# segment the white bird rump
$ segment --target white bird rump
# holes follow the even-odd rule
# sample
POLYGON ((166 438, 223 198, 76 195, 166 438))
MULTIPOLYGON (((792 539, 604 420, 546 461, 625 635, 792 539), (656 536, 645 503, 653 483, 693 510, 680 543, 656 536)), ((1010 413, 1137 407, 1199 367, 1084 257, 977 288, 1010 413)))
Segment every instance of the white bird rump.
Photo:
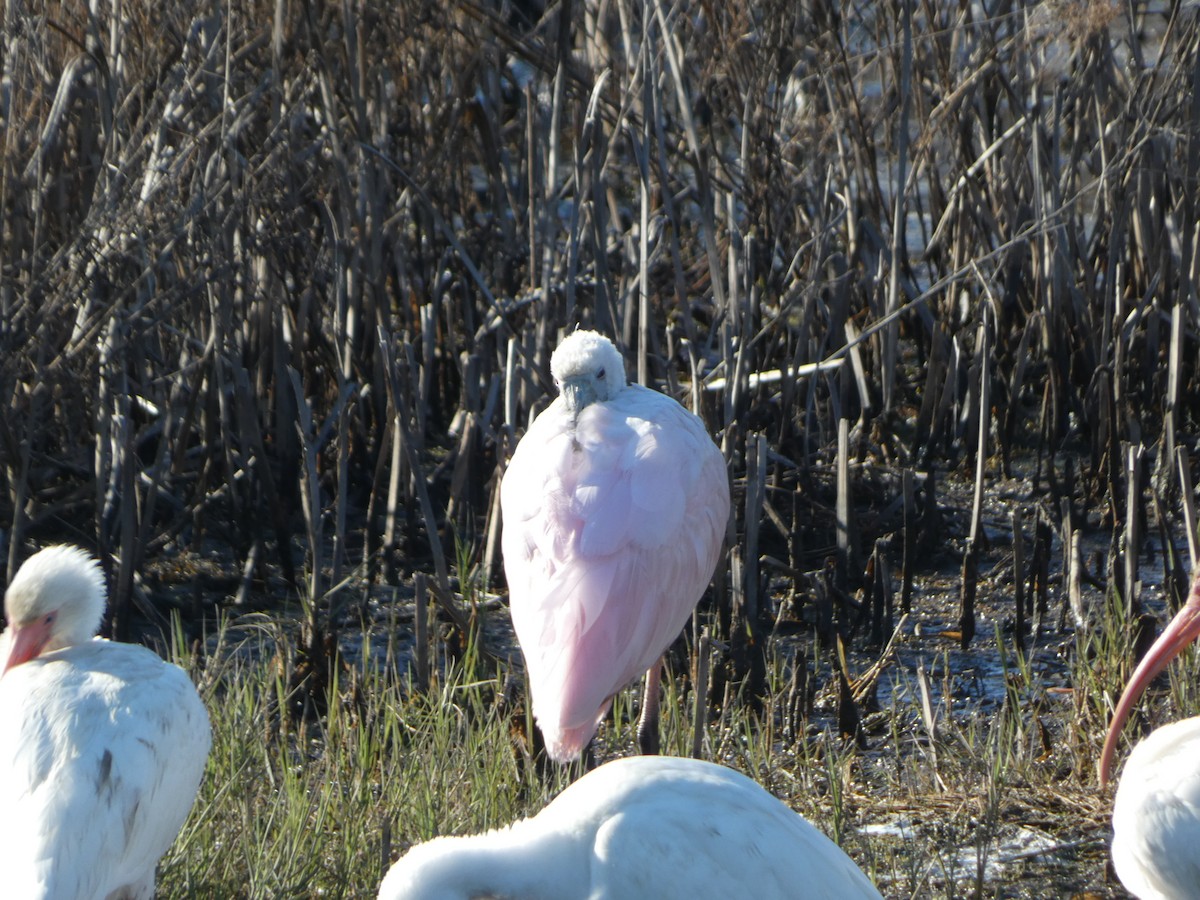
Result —
POLYGON ((637 385, 618 386, 609 397, 574 410, 561 395, 533 422, 512 456, 501 487, 504 518, 503 549, 513 623, 524 655, 532 689, 533 710, 551 756, 557 760, 575 759, 591 738, 613 695, 648 669, 680 633, 709 582, 720 554, 729 508, 728 480, 723 458, 699 419, 671 398, 637 385))
MULTIPOLYGON (((144 647, 96 639, 40 654, 7 670, 0 683, 0 811, 0 879, 5 897, 86 900, 153 898, 156 863, 174 841, 194 802, 211 741, 207 712, 187 674, 144 647)), ((77 556, 32 557, 26 566, 95 564, 77 550, 77 556)), ((33 587, 41 600, 45 584, 63 583, 61 578, 22 582, 18 573, 5 600, 11 615, 13 591, 33 587)), ((5 650, 11 649, 11 635, 5 632, 5 650)), ((72 617, 68 609, 59 618, 72 617)))
POLYGON ((524 900, 719 900, 749 895, 761 900, 878 900, 880 894, 853 861, 821 832, 750 779, 723 766, 696 760, 647 756, 620 759, 597 768, 568 787, 538 815, 506 828, 475 836, 438 838, 414 847, 391 868, 380 889, 379 900, 469 900, 473 898, 520 898, 524 900))
POLYGON ((1200 897, 1200 777, 1200 716, 1160 727, 1136 745, 1125 766, 1114 805, 1112 851, 1114 867, 1124 886, 1142 900, 1182 900, 1200 897))

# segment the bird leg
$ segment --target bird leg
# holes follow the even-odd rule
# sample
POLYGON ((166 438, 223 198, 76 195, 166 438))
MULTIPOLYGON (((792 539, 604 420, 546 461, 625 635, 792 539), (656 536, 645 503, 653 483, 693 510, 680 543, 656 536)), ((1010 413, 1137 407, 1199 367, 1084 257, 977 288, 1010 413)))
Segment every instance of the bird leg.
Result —
POLYGON ((660 693, 660 683, 663 660, 660 656, 647 671, 643 701, 637 729, 637 736, 639 752, 644 755, 658 755, 660 748, 659 725, 660 693))

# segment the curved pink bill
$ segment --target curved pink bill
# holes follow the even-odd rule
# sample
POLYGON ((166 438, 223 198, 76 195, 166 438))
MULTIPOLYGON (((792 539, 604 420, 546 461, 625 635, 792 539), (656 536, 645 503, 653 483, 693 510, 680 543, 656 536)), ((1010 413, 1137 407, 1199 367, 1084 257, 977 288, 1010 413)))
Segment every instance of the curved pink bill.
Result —
POLYGON ((4 634, 3 647, 0 651, 3 657, 0 673, 1 678, 10 669, 37 657, 50 639, 51 626, 44 618, 31 623, 24 626, 10 625, 4 634))
POLYGON ((1149 683, 1177 656, 1200 635, 1200 567, 1196 572, 1187 601, 1152 646, 1141 661, 1123 692, 1112 719, 1099 764, 1100 780, 1102 787, 1108 783, 1113 758, 1121 730, 1133 707, 1149 683))

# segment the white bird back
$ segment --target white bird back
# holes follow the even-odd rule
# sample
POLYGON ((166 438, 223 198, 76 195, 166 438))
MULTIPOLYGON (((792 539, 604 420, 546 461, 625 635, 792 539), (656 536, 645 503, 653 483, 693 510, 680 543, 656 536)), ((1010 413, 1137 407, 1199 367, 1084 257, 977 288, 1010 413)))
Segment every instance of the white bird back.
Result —
POLYGON ((1162 726, 1135 745, 1122 771, 1114 803, 1112 856, 1115 869, 1123 885, 1142 900, 1194 900, 1200 896, 1200 716, 1162 726))
POLYGON ((750 895, 759 900, 878 900, 880 894, 844 852, 818 830, 747 777, 720 765, 683 758, 633 757, 602 765, 567 788, 538 815, 506 828, 475 836, 440 838, 415 847, 392 867, 380 888, 379 900, 465 900, 486 897, 558 900, 714 900, 750 895))
MULTIPOLYGON (((192 806, 212 741, 207 712, 187 674, 142 646, 90 639, 36 656, 7 670, 0 681, 0 896, 36 900, 148 900, 153 896, 156 864, 177 836, 192 806)), ((32 557, 10 584, 5 605, 44 615, 50 609, 56 626, 92 617, 96 599, 103 609, 103 581, 92 559, 74 548, 50 548, 32 557)))

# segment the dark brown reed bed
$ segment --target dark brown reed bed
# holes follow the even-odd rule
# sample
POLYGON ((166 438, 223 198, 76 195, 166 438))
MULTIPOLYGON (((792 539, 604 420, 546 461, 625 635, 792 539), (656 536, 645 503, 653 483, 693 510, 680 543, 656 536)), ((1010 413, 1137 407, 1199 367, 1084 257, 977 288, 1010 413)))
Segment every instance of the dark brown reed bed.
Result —
MULTIPOLYGON (((67 538, 99 550, 112 577, 114 635, 158 629, 176 609, 193 639, 223 616, 299 617, 279 656, 291 728, 309 727, 362 692, 341 652, 389 621, 393 648, 420 632, 411 688, 419 693, 443 659, 471 659, 509 709, 521 710, 519 676, 503 687, 511 645, 477 636, 480 624, 503 614, 497 499, 506 456, 551 389, 547 360, 560 334, 580 324, 610 332, 626 351, 630 376, 678 396, 702 414, 727 457, 736 500, 728 556, 676 660, 677 701, 691 716, 675 747, 751 765, 720 742, 740 729, 760 776, 783 794, 812 767, 853 773, 809 813, 854 807, 823 822, 852 848, 877 853, 850 829, 911 808, 987 847, 1003 825, 1032 820, 1075 856, 1057 871, 1064 889, 1120 893, 1103 876, 1106 805, 1092 770, 1109 709, 1152 618, 1180 595, 1193 557, 1200 345, 1196 273, 1200 26, 1182 4, 1082 2, 1015 4, 716 2, 426 2, 93 4, 12 0, 5 6, 0 58, 0 518, 8 572, 35 544, 67 538), (955 697, 974 666, 999 674, 974 696, 955 697)), ((893 892, 1043 896, 1045 874, 931 878, 918 864, 893 892)), ((1194 708, 1194 692, 1178 685, 1162 716, 1194 708)))

